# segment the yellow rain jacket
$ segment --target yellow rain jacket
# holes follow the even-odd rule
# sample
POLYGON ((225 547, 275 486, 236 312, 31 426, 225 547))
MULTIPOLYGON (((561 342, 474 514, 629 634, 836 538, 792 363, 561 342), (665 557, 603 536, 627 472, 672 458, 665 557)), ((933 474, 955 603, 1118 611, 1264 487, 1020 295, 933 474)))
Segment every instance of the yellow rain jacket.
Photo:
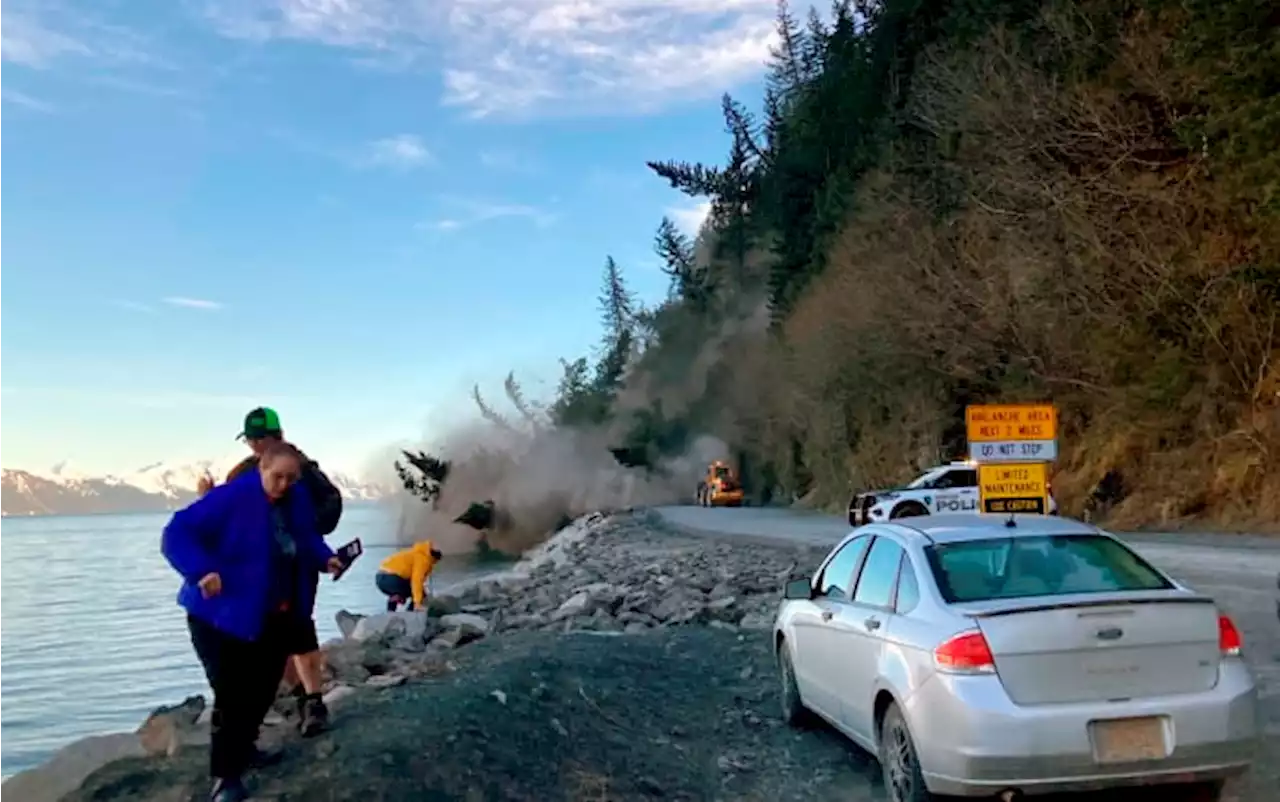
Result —
POLYGON ((432 542, 428 540, 416 543, 413 547, 392 554, 381 563, 379 570, 409 580, 415 608, 421 608, 424 599, 426 581, 436 565, 437 560, 432 554, 432 542))

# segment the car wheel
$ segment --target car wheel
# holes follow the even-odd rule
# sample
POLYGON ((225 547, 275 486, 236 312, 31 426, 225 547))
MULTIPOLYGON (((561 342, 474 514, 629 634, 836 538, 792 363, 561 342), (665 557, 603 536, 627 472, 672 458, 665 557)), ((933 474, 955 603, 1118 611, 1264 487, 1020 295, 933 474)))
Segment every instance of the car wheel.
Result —
POLYGON ((857 496, 856 495, 850 498, 847 510, 847 519, 850 526, 857 527, 858 525, 856 511, 857 496))
POLYGON ((878 755, 882 770, 886 794, 890 802, 933 802, 935 798, 926 787, 911 736, 904 717, 896 704, 891 704, 886 712, 881 726, 878 755))
POLYGON ((781 710, 784 722, 790 726, 798 728, 802 728, 811 722, 810 712, 804 705, 800 695, 790 652, 785 642, 780 645, 778 652, 778 658, 780 681, 780 694, 781 710))
POLYGON ((895 507, 891 512, 889 518, 894 519, 925 516, 929 514, 927 508, 917 502, 905 502, 895 507))

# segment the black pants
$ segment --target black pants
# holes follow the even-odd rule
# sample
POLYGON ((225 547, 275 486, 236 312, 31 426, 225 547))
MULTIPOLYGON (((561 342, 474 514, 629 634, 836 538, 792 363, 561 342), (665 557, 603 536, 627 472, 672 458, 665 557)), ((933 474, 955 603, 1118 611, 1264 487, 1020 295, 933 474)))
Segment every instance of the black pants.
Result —
POLYGON ((269 615, 258 641, 246 641, 230 635, 199 619, 187 616, 193 645, 214 694, 212 717, 210 772, 214 778, 239 778, 248 766, 262 722, 273 701, 283 673, 287 656, 283 634, 293 623, 286 614, 269 615))

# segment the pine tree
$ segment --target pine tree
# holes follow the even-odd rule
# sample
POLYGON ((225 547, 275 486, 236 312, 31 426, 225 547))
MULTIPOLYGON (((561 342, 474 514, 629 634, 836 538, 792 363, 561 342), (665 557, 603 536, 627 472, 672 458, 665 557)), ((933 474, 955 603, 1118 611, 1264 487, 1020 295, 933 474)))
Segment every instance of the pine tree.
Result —
POLYGON ((629 331, 634 315, 635 300, 632 294, 626 286, 621 270, 612 256, 606 258, 601 293, 598 300, 604 328, 607 347, 618 340, 624 332, 629 331))

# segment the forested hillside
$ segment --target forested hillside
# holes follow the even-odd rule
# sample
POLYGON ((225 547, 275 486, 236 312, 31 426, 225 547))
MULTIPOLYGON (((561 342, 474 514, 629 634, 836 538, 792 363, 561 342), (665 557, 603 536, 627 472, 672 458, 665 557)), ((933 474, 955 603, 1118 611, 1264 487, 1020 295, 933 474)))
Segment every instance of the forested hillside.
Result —
POLYGON ((783 5, 763 109, 753 110, 724 97, 728 155, 720 166, 654 160, 653 173, 692 197, 711 200, 712 214, 695 242, 663 219, 655 243, 671 277, 670 297, 655 309, 636 308, 612 259, 606 267, 603 344, 594 357, 569 363, 553 413, 560 426, 607 430, 627 462, 655 464, 705 433, 726 442, 757 499, 840 506, 851 489, 900 480, 922 465, 964 455, 963 408, 968 403, 1051 399, 1060 409, 1062 454, 1053 486, 1068 513, 1093 505, 1117 524, 1150 524, 1195 519, 1248 526, 1280 524, 1280 6, 1255 0, 1097 0, 1046 2, 1007 0, 885 0, 837 3, 829 15, 798 19, 783 5))

